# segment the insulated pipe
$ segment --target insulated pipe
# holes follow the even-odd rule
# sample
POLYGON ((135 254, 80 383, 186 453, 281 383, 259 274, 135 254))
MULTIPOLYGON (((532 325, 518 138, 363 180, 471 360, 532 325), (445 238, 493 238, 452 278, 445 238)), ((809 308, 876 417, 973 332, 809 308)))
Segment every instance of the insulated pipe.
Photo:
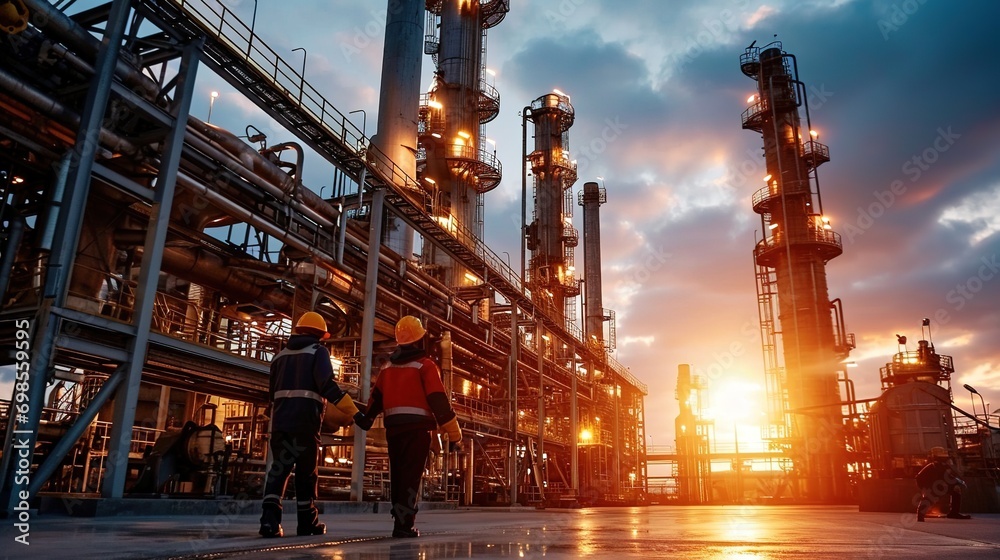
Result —
POLYGON ((197 284, 203 285, 224 292, 233 299, 243 302, 268 302, 277 310, 290 313, 292 309, 292 297, 276 289, 273 282, 268 285, 259 285, 253 278, 246 274, 227 266, 218 256, 204 251, 173 247, 165 247, 161 265, 164 271, 197 284))
MULTIPOLYGON (((33 88, 0 68, 0 90, 3 90, 48 116, 67 125, 79 129, 81 117, 47 95, 33 88)), ((102 145, 110 150, 132 156, 136 156, 139 151, 131 142, 101 127, 99 134, 99 140, 102 145)))
MULTIPOLYGON (((298 143, 292 142, 285 142, 268 148, 261 154, 267 162, 271 160, 267 156, 290 148, 296 152, 296 160, 295 167, 293 196, 296 196, 302 189, 302 177, 304 161, 304 153, 302 147, 298 143)), ((276 156, 279 160, 281 156, 276 156)), ((282 171, 287 175, 289 173, 282 171)))
POLYGON ((75 54, 62 44, 54 40, 48 38, 35 27, 30 27, 22 32, 22 37, 29 42, 34 42, 39 44, 38 55, 40 59, 44 56, 46 60, 56 59, 65 61, 71 68, 82 74, 91 75, 95 74, 93 66, 75 54))
POLYGON ((12 207, 11 212, 16 214, 10 218, 7 239, 0 256, 0 298, 7 302, 6 294, 7 288, 16 258, 18 248, 21 242, 25 225, 24 219, 20 215, 16 215, 17 210, 12 207))
POLYGON ((56 229, 60 214, 71 162, 71 151, 67 151, 59 160, 56 177, 49 200, 49 204, 39 237, 36 242, 38 249, 45 251, 51 251, 56 229))
MULTIPOLYGON (((297 143, 283 143, 269 150, 274 151, 278 146, 297 150, 297 170, 295 180, 278 166, 230 132, 190 116, 188 122, 189 128, 204 136, 206 140, 216 145, 230 155, 230 159, 238 161, 250 174, 247 178, 256 185, 267 190, 271 194, 307 215, 311 219, 329 229, 334 229, 340 212, 332 205, 310 190, 302 187, 300 178, 303 162, 303 150, 297 143)), ((207 153, 209 143, 195 141, 190 134, 186 139, 190 144, 207 153)), ((216 159, 223 159, 221 154, 218 149, 210 151, 216 159)))
POLYGON ((276 239, 287 245, 313 257, 318 264, 325 265, 334 260, 333 256, 291 235, 286 231, 225 197, 201 184, 195 179, 181 172, 178 175, 178 182, 185 188, 193 190, 198 194, 230 215, 243 221, 271 235, 276 239))
MULTIPOLYGON (((210 142, 188 134, 186 141, 192 146, 207 155, 219 161, 222 166, 242 177, 303 214, 321 226, 332 230, 335 226, 335 222, 315 209, 296 200, 291 194, 293 188, 286 189, 282 184, 293 185, 285 173, 269 162, 265 163, 273 167, 278 172, 285 176, 286 181, 280 181, 276 184, 265 177, 257 174, 257 168, 252 161, 246 161, 242 158, 226 152, 221 147, 217 147, 210 142), (234 162, 239 164, 243 169, 237 169, 232 166, 234 162)), ((321 208, 325 206, 329 213, 336 214, 334 208, 306 189, 301 190, 305 193, 310 193, 317 203, 317 207, 321 208)), ((257 153, 247 146, 250 152, 257 153)))
MULTIPOLYGON (((36 26, 43 22, 46 35, 53 34, 65 42, 72 48, 87 56, 96 58, 101 41, 89 33, 61 11, 45 0, 22 0, 31 13, 31 20, 36 26)), ((159 86, 139 70, 127 63, 123 57, 119 57, 115 64, 115 74, 119 76, 125 84, 151 101, 155 100, 160 92, 159 86)))

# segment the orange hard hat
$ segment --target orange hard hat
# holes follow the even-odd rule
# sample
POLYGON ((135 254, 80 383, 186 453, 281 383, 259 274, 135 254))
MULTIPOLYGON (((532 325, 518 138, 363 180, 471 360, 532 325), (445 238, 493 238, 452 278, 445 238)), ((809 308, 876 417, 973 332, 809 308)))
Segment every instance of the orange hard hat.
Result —
POLYGON ((395 337, 398 344, 410 344, 418 341, 424 337, 426 331, 418 317, 408 315, 401 318, 397 323, 395 327, 395 337))
POLYGON ((327 330, 327 326, 323 317, 320 314, 310 311, 305 313, 300 317, 295 326, 295 330, 305 329, 309 329, 319 334, 321 333, 321 341, 330 338, 330 334, 327 330))

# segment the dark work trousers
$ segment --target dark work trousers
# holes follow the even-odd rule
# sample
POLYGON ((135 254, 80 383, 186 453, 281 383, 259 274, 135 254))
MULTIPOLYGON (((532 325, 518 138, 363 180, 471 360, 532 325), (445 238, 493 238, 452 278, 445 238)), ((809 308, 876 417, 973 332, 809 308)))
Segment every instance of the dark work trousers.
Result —
POLYGON ((272 432, 269 445, 271 465, 266 475, 261 523, 281 524, 281 501, 287 480, 294 466, 298 522, 299 529, 314 526, 318 523, 318 513, 314 501, 317 496, 318 451, 319 443, 318 433, 304 433, 272 432))
POLYGON ((961 503, 962 499, 960 487, 954 484, 948 484, 942 480, 937 483, 932 487, 921 488, 921 499, 918 505, 918 514, 922 515, 936 503, 940 501, 942 508, 947 506, 947 511, 942 509, 942 513, 947 514, 959 514, 961 511, 961 503))
POLYGON ((387 433, 387 439, 390 474, 391 500, 393 505, 392 514, 397 527, 412 529, 414 524, 421 481, 430 446, 431 437, 429 432, 423 429, 402 431, 390 429, 391 433, 387 433))

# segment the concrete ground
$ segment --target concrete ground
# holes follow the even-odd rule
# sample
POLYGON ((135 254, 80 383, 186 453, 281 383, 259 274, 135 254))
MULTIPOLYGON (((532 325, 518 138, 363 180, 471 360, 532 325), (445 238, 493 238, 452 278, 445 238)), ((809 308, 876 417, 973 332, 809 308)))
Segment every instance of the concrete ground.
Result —
POLYGON ((35 514, 30 521, 27 546, 14 539, 22 534, 11 519, 0 520, 0 558, 22 558, 115 560, 145 558, 273 558, 355 560, 418 560, 441 558, 647 558, 675 558, 715 560, 860 559, 871 558, 1000 559, 1000 514, 979 514, 967 521, 933 518, 917 524, 912 514, 858 512, 854 507, 750 506, 711 506, 699 507, 653 506, 644 508, 529 509, 468 509, 421 511, 418 517, 419 539, 394 539, 389 536, 393 522, 387 513, 326 513, 320 517, 329 527, 324 537, 294 537, 294 515, 284 525, 293 534, 277 540, 257 537, 258 517, 252 514, 220 514, 208 516, 127 516, 86 518, 35 514))

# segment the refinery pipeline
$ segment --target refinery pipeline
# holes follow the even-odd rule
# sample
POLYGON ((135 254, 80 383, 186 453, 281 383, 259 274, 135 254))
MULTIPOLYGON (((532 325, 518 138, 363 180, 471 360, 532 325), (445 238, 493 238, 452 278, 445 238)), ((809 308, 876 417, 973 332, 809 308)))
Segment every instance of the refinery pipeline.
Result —
MULTIPOLYGON (((304 77, 304 67, 281 58, 244 18, 218 0, 119 0, 77 11, 72 0, 0 0, 0 215, 0 322, 1 364, 17 372, 13 395, 0 395, 0 427, 3 431, 0 508, 9 515, 23 495, 36 507, 47 498, 260 498, 266 464, 268 367, 303 312, 316 310, 328 323, 336 381, 361 403, 368 400, 372 377, 394 348, 393 326, 402 315, 418 315, 428 327, 431 351, 469 443, 459 453, 437 445, 425 469, 421 500, 466 505, 558 506, 735 503, 853 503, 870 510, 912 511, 913 477, 932 447, 944 447, 968 475, 971 511, 998 511, 1000 435, 989 422, 954 405, 951 388, 952 358, 936 352, 926 319, 915 352, 904 343, 881 371, 882 395, 856 396, 845 365, 854 346, 840 299, 829 297, 825 268, 844 248, 823 213, 817 170, 831 155, 814 135, 796 59, 777 43, 746 48, 738 67, 758 88, 742 117, 742 128, 761 134, 767 175, 751 203, 765 233, 752 247, 768 403, 763 452, 719 453, 701 404, 707 386, 685 364, 678 369, 676 448, 668 454, 647 448, 646 386, 615 358, 615 312, 602 306, 600 217, 608 196, 602 182, 579 182, 569 139, 577 116, 568 95, 546 87, 521 109, 521 257, 515 268, 484 240, 485 195, 501 184, 504 169, 487 143, 486 126, 500 115, 500 93, 485 77, 488 34, 502 28, 510 0, 392 0, 387 16, 376 133, 370 137, 304 77), (213 72, 296 140, 274 144, 251 123, 232 131, 190 115, 198 72, 213 72), (337 170, 328 198, 304 181, 307 150, 337 170), (649 472, 653 462, 670 466, 669 484, 656 493, 649 472), (421 92, 421 67, 430 62, 434 78, 421 92), (576 206, 582 209, 582 233, 571 224, 576 206), (713 467, 719 460, 734 465, 727 476, 713 467), (750 468, 755 461, 769 464, 766 474, 750 468)), ((341 425, 332 408, 322 432, 319 496, 324 501, 387 501, 389 476, 385 431, 379 420, 368 433, 341 425)))
MULTIPOLYGON (((405 314, 421 317, 468 443, 461 453, 437 448, 427 466, 422 499, 467 505, 640 504, 645 494, 644 384, 613 358, 613 313, 602 308, 598 214, 606 192, 594 182, 575 192, 576 164, 567 157, 574 110, 567 95, 545 92, 522 111, 536 141, 525 156, 534 177, 520 272, 495 254, 482 239, 484 195, 501 183, 501 164, 485 144, 484 126, 499 115, 500 93, 484 77, 487 34, 504 21, 510 2, 406 1, 389 10, 376 135, 371 138, 252 31, 252 25, 215 0, 172 1, 120 0, 68 15, 72 2, 18 1, 1 3, 5 40, 0 48, 0 142, 3 146, 2 346, 13 349, 4 359, 25 372, 2 411, 6 437, 3 470, 5 508, 25 489, 33 496, 199 497, 260 495, 266 460, 267 367, 290 333, 293 319, 313 309, 326 319, 336 380, 359 402, 367 401, 372 374, 394 349, 393 324, 405 314), (253 125, 233 132, 190 115, 196 74, 213 71, 298 139, 273 145, 253 125), (317 153, 338 170, 328 199, 303 182, 305 149, 317 153), (576 204, 584 209, 586 265, 577 273, 573 255, 581 237, 570 221, 576 204), (434 81, 428 92, 419 91, 422 60, 434 62, 434 81), (12 444, 35 452, 21 461, 12 444)), ((338 425, 330 412, 322 436, 319 499, 365 501, 388 499, 388 459, 381 420, 367 433, 338 425)))

